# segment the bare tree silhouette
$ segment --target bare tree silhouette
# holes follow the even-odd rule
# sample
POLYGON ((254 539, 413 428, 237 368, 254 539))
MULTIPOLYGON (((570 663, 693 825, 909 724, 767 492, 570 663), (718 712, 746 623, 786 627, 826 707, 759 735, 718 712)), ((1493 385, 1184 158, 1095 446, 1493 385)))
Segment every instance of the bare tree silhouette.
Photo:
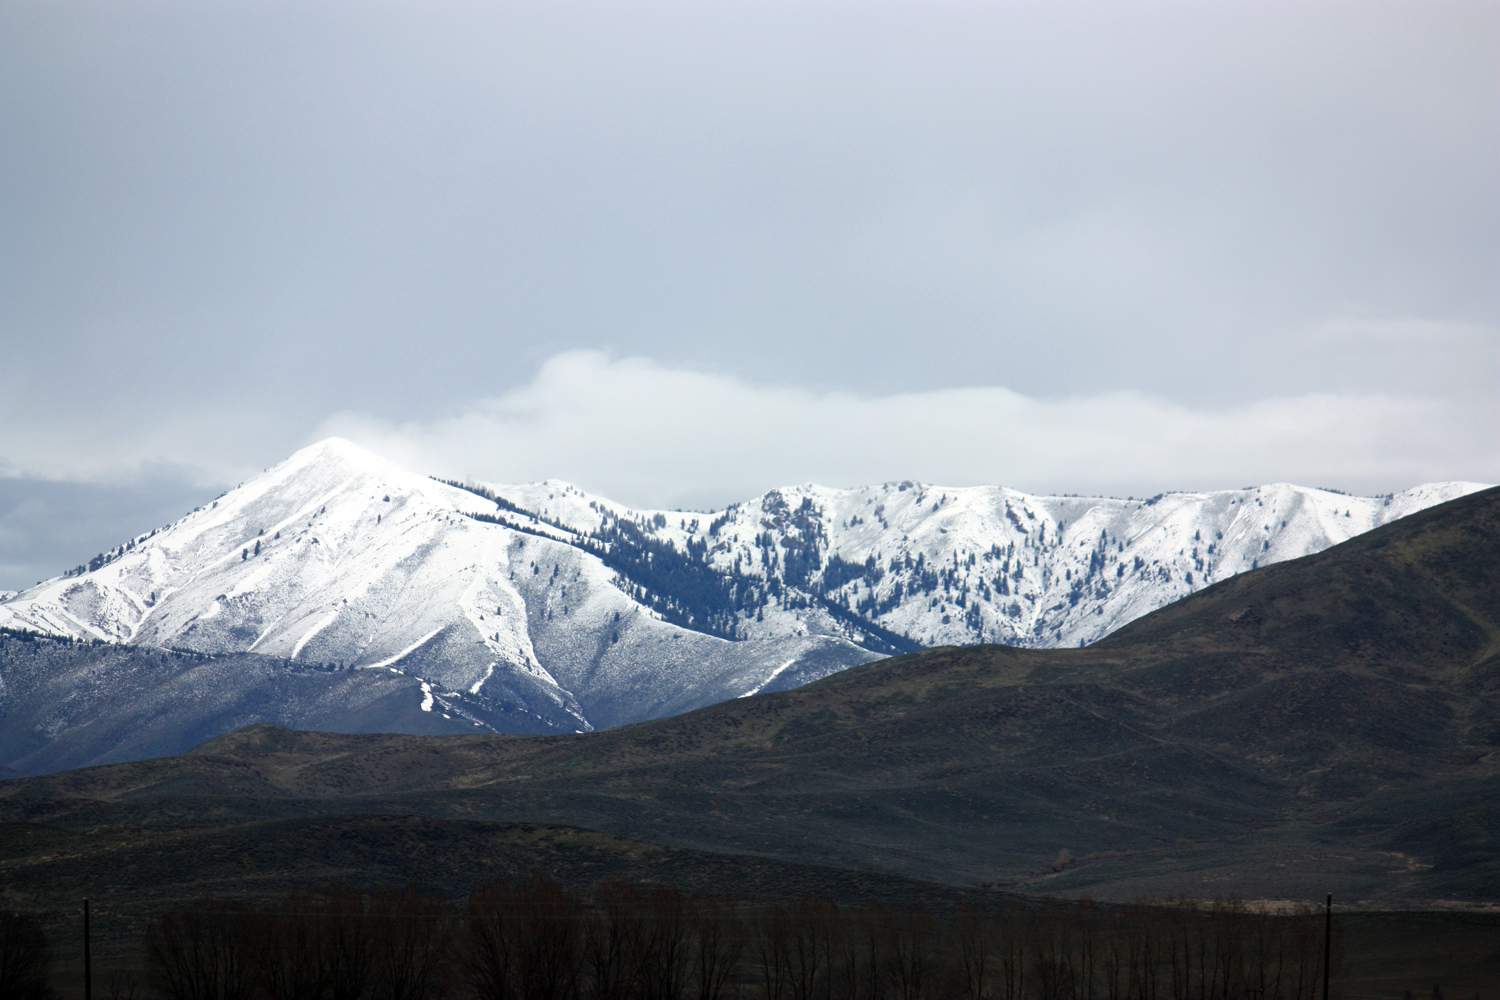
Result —
POLYGON ((39 1000, 53 996, 47 983, 52 963, 51 951, 40 923, 32 915, 0 909, 0 997, 18 1000, 39 1000))

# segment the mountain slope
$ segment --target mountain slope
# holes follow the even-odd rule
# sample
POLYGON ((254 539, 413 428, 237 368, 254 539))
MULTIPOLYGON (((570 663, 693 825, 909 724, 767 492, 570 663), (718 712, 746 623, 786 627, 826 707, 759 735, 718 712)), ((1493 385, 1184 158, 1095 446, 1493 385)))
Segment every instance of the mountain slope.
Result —
MULTIPOLYGON (((562 483, 456 486, 409 473, 336 438, 308 448, 168 527, 138 537, 66 575, 0 602, 0 625, 106 642, 393 672, 417 681, 411 697, 420 711, 469 715, 481 730, 569 733, 667 715, 757 692, 786 689, 888 654, 944 643, 1000 642, 1015 646, 1073 646, 1096 640, 1128 621, 1243 569, 1309 553, 1476 487, 1472 484, 1435 484, 1385 498, 1359 498, 1283 485, 1213 494, 1169 494, 1143 501, 1031 496, 998 487, 947 489, 906 482, 852 490, 785 488, 715 514, 631 510, 562 483)), ((292 723, 302 717, 272 697, 262 718, 292 723)))
MULTIPOLYGON (((441 700, 418 678, 388 671, 359 671, 243 653, 212 656, 125 645, 74 642, 29 634, 0 634, 0 759, 12 772, 37 773, 80 766, 179 753, 215 735, 251 723, 269 721, 299 728, 344 732, 455 733, 518 727, 525 722, 486 699, 463 692, 444 693, 441 700)), ((532 731, 549 731, 538 723, 532 731)))
POLYGON ((1087 650, 1030 650, 991 646, 934 649, 861 666, 792 691, 732 701, 671 718, 575 736, 435 738, 299 733, 262 725, 226 735, 182 756, 0 783, 0 817, 50 823, 179 822, 208 810, 227 819, 372 810, 495 820, 568 823, 659 842, 968 883, 1129 898, 1139 892, 1305 898, 1309 879, 1347 899, 1404 905, 1500 898, 1500 490, 1489 490, 1404 519, 1320 554, 1247 573, 1146 617, 1087 650))

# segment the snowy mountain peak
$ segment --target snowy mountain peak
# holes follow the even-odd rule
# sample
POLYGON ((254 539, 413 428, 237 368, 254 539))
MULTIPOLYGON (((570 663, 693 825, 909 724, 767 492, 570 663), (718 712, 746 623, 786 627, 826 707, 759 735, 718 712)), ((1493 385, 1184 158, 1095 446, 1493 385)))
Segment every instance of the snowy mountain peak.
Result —
POLYGON ((1033 496, 1001 487, 950 488, 908 481, 851 489, 785 487, 714 513, 635 510, 561 482, 455 485, 408 472, 340 438, 316 443, 179 520, 0 603, 0 625, 109 641, 217 652, 244 651, 340 668, 404 672, 421 680, 422 711, 461 714, 475 698, 523 731, 570 731, 661 715, 761 690, 789 687, 885 654, 919 646, 987 641, 1030 646, 1082 645, 1157 607, 1233 574, 1328 547, 1389 520, 1481 488, 1477 483, 1431 484, 1389 497, 1364 498, 1282 484, 1215 493, 1170 493, 1144 500, 1033 496))

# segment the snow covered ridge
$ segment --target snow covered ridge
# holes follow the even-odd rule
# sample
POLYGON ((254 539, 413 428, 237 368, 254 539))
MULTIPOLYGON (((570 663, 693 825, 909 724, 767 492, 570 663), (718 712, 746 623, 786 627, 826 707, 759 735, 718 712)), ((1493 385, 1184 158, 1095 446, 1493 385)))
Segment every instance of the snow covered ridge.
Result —
POLYGON ((931 645, 994 642, 1031 646, 1079 646, 1219 579, 1268 563, 1309 554, 1414 511, 1484 488, 1472 483, 1431 484, 1388 497, 1364 498, 1282 484, 1231 492, 1167 494, 1147 500, 1032 496, 999 487, 945 488, 910 482, 843 490, 811 486, 781 489, 713 514, 632 510, 564 483, 452 485, 407 472, 340 439, 309 447, 178 522, 132 540, 75 571, 0 602, 0 626, 112 641, 213 652, 247 651, 312 662, 404 672, 420 679, 424 711, 441 711, 446 698, 479 698, 529 731, 583 730, 677 712, 752 692, 790 687, 891 652, 931 645))
MULTIPOLYGON (((1487 487, 1476 483, 1438 483, 1374 499, 1284 484, 1213 493, 1170 493, 1143 500, 1033 496, 1001 487, 944 488, 909 481, 847 490, 813 486, 780 489, 715 514, 632 511, 559 482, 482 489, 584 537, 611 537, 621 531, 645 531, 659 544, 712 566, 735 599, 713 620, 701 609, 692 624, 730 630, 731 636, 762 634, 766 612, 822 610, 840 619, 845 634, 874 648, 891 636, 898 648, 982 642, 1041 647, 1086 645, 1132 620, 1230 575, 1319 551, 1399 517, 1487 487), (879 634, 857 635, 864 624, 879 626, 879 634)), ((695 607, 679 595, 672 608, 691 618, 695 607)))

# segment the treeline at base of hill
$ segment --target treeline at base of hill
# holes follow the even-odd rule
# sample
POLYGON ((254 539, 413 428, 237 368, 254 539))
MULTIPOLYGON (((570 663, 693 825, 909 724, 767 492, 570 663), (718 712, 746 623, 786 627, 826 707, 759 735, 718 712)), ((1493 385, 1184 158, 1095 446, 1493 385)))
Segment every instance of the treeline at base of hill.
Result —
MULTIPOLYGON (((320 891, 301 890, 265 909, 212 899, 152 920, 143 941, 142 981, 112 982, 109 995, 201 1000, 424 1000, 459 997, 486 1000, 1145 1000, 1251 996, 1257 1000, 1315 1000, 1323 990, 1324 922, 1321 910, 1255 913, 1238 901, 1142 903, 1099 907, 1087 901, 1017 903, 996 909, 962 908, 940 915, 916 906, 840 906, 816 897, 778 905, 742 906, 720 897, 606 882, 588 899, 571 894, 546 877, 534 875, 518 883, 493 882, 472 893, 464 907, 415 889, 362 893, 336 886, 320 891)), ((47 996, 13 991, 0 982, 0 996, 47 996)), ((1338 944, 1335 930, 1333 969, 1337 979, 1338 944)))

